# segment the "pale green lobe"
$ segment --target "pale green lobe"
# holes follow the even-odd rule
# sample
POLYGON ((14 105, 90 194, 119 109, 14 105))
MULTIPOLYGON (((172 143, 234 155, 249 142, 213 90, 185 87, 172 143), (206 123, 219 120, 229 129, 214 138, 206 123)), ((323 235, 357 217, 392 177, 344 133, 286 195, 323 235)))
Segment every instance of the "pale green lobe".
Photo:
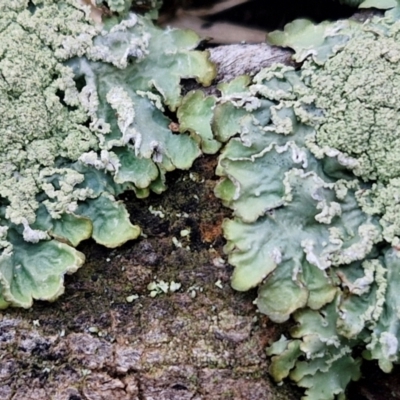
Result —
POLYGON ((166 186, 165 179, 164 175, 160 173, 157 179, 152 182, 150 186, 150 188, 154 193, 159 194, 160 194, 165 191, 167 187, 166 186))
POLYGON ((291 336, 296 339, 301 339, 305 342, 302 345, 303 351, 308 355, 309 359, 318 349, 315 342, 318 340, 325 343, 329 342, 333 346, 340 344, 336 324, 338 313, 337 306, 339 299, 338 295, 332 302, 320 310, 316 311, 308 309, 304 309, 297 311, 294 315, 294 320, 298 323, 291 330, 291 336), (316 340, 304 340, 309 337, 314 337, 316 340))
POLYGON ((214 193, 218 198, 222 199, 224 206, 229 207, 230 202, 227 200, 234 199, 237 191, 237 189, 234 183, 231 179, 223 178, 218 182, 216 186, 215 185, 214 193))
POLYGON ((346 288, 348 288, 349 294, 341 298, 339 303, 340 317, 337 321, 337 327, 339 334, 349 339, 357 337, 365 329, 374 325, 378 321, 382 314, 385 294, 387 288, 386 269, 381 260, 374 259, 365 261, 360 265, 356 265, 352 268, 340 268, 337 273, 346 288))
POLYGON ((112 248, 120 246, 129 240, 136 239, 139 235, 141 231, 139 227, 131 224, 129 220, 129 215, 125 207, 121 202, 116 202, 110 195, 103 195, 97 198, 89 200, 79 206, 77 213, 90 219, 93 225, 92 238, 98 243, 107 247, 112 248))
POLYGON ((212 128, 215 138, 221 142, 226 142, 233 136, 241 131, 241 119, 247 115, 249 106, 255 109, 261 105, 259 101, 249 89, 250 79, 248 76, 239 76, 231 81, 218 84, 218 88, 221 92, 222 96, 218 103, 214 106, 214 115, 212 121, 212 128))
POLYGON ((75 247, 81 242, 91 237, 92 231, 92 225, 91 221, 84 217, 78 216, 74 214, 62 214, 56 218, 52 218, 47 209, 42 202, 36 214, 36 222, 29 227, 40 232, 46 232, 49 236, 62 242, 75 247))
POLYGON ((361 376, 359 365, 359 361, 354 360, 354 358, 346 354, 336 354, 322 366, 317 358, 307 366, 303 363, 299 362, 297 367, 290 377, 301 387, 306 388, 306 399, 311 400, 331 400, 336 395, 343 395, 348 384, 352 380, 358 380, 361 376))
POLYGON ((243 117, 237 129, 242 132, 241 137, 230 140, 221 153, 217 170, 217 174, 225 178, 216 186, 215 191, 216 196, 222 199, 225 205, 233 209, 235 215, 240 217, 244 222, 252 222, 272 209, 281 206, 284 202, 284 186, 283 181, 286 172, 293 168, 300 168, 304 165, 314 163, 313 157, 305 147, 306 137, 314 135, 314 130, 310 127, 297 122, 293 110, 284 108, 275 112, 275 122, 282 121, 290 127, 291 131, 289 135, 279 135, 279 129, 272 126, 265 129, 262 125, 269 122, 271 103, 261 101, 261 106, 254 115, 243 117))
POLYGON ((307 57, 311 56, 316 63, 320 64, 324 63, 333 52, 333 50, 343 46, 347 42, 348 38, 346 32, 353 24, 349 21, 339 21, 334 24, 327 21, 317 24, 313 24, 310 20, 304 19, 298 19, 286 25, 283 31, 276 31, 272 32, 267 35, 267 41, 273 45, 292 48, 295 52, 294 59, 298 62, 304 61, 307 57))
POLYGON ((215 154, 221 146, 221 143, 215 139, 211 128, 211 124, 213 116, 213 112, 216 102, 215 96, 205 96, 202 91, 198 90, 190 92, 183 98, 182 103, 177 112, 177 116, 179 123, 179 129, 181 133, 188 131, 198 140, 202 151, 206 154, 215 154))
POLYGON ((306 262, 302 262, 302 272, 296 277, 294 276, 296 269, 288 260, 287 264, 276 269, 269 279, 259 287, 257 302, 260 311, 270 316, 271 319, 276 322, 283 322, 289 319, 290 315, 297 309, 307 306, 316 311, 332 301, 337 293, 337 289, 333 284, 332 280, 328 276, 326 272, 313 265, 306 262))
POLYGON ((290 372, 294 367, 296 365, 297 359, 302 353, 300 349, 300 340, 287 340, 283 335, 279 340, 273 343, 267 350, 267 355, 272 356, 269 372, 272 376, 276 382, 282 382, 282 380, 288 377, 290 372))
MULTIPOLYGON (((188 169, 192 166, 193 162, 197 157, 201 155, 199 148, 193 139, 188 136, 184 135, 172 135, 166 146, 167 153, 169 155, 174 167, 181 169, 188 169)), ((168 166, 165 170, 170 170, 168 166)))
POLYGON ((232 137, 239 132, 240 126, 240 121, 241 117, 245 116, 246 112, 244 109, 235 107, 231 102, 227 102, 222 104, 218 104, 215 109, 214 116, 212 123, 212 126, 215 137, 221 142, 226 142, 232 137))
POLYGON ((220 172, 225 171, 228 176, 217 185, 215 189, 215 194, 224 201, 224 205, 229 206, 233 209, 235 214, 247 222, 252 222, 268 211, 283 204, 284 190, 283 180, 285 172, 294 166, 290 150, 279 154, 273 147, 269 152, 261 153, 253 159, 244 157, 238 158, 229 157, 229 151, 236 143, 240 146, 242 142, 230 141, 224 152, 219 164, 220 172))
POLYGON ((10 303, 5 300, 4 299, 0 293, 0 310, 1 310, 5 309, 9 307, 10 303))
POLYGON ((251 78, 250 77, 246 75, 242 75, 233 79, 232 81, 227 82, 223 82, 218 85, 218 88, 223 96, 236 95, 234 94, 244 93, 248 92, 248 86, 249 86, 251 82, 251 78))
POLYGON ((370 8, 385 9, 389 9, 398 6, 398 1, 396 0, 363 0, 359 6, 359 8, 370 8))
POLYGON ((33 299, 42 300, 53 301, 64 292, 64 274, 76 272, 79 267, 83 265, 85 259, 84 255, 67 245, 53 240, 33 244, 24 242, 16 236, 12 239, 13 247, 13 254, 3 253, 0 257, 0 293, 3 300, 13 305, 26 308, 31 307, 33 299))
POLYGON ((224 250, 230 254, 230 263, 236 266, 232 275, 231 282, 232 287, 236 290, 245 291, 256 286, 276 268, 276 263, 269 253, 264 254, 264 250, 262 244, 265 239, 260 235, 254 236, 252 234, 257 227, 262 224, 250 225, 244 224, 237 220, 225 220, 223 224, 224 234, 228 242, 224 250))
MULTIPOLYGON (((179 73, 170 77, 167 81, 166 79, 154 81, 154 85, 164 96, 166 100, 166 104, 170 106, 171 110, 175 110, 180 104, 180 97, 181 99, 179 83, 181 78, 193 78, 204 85, 209 86, 212 82, 216 74, 214 65, 209 62, 204 52, 194 51, 189 52, 194 46, 193 44, 187 51, 177 54, 174 61, 179 67, 179 73)), ((196 45, 198 42, 198 37, 196 37, 196 45)))
POLYGON ((55 238, 61 241, 67 240, 69 244, 75 247, 84 240, 89 239, 92 235, 92 224, 89 219, 78 216, 71 214, 63 214, 60 219, 53 220, 53 228, 51 231, 51 235, 55 238))
POLYGON ((294 271, 295 266, 291 266, 288 261, 285 266, 281 266, 274 271, 267 284, 261 286, 258 292, 257 305, 260 311, 268 316, 273 321, 279 323, 285 322, 296 309, 305 307, 307 305, 308 293, 308 289, 295 279, 292 279, 292 275, 296 273, 294 271))
POLYGON ((308 293, 307 306, 314 310, 317 310, 321 308, 326 304, 332 302, 337 293, 337 288, 334 286, 332 277, 331 279, 325 270, 323 271, 313 265, 308 263, 304 263, 303 266, 302 277, 303 281, 308 289, 308 293))
POLYGON ((375 317, 376 323, 372 327, 372 339, 366 347, 365 356, 369 359, 373 359, 377 360, 381 369, 385 372, 391 372, 394 363, 399 363, 400 351, 399 341, 400 335, 399 313, 400 305, 400 300, 398 295, 400 286, 400 277, 399 272, 400 256, 398 251, 394 249, 387 249, 381 261, 384 266, 384 275, 381 273, 381 279, 376 282, 378 288, 376 296, 376 306, 375 317))
POLYGON ((118 183, 133 182, 137 188, 144 189, 150 186, 150 185, 158 176, 159 172, 156 166, 152 160, 147 158, 140 158, 134 154, 134 149, 129 147, 120 147, 113 150, 118 157, 121 164, 115 176, 115 181, 118 183))

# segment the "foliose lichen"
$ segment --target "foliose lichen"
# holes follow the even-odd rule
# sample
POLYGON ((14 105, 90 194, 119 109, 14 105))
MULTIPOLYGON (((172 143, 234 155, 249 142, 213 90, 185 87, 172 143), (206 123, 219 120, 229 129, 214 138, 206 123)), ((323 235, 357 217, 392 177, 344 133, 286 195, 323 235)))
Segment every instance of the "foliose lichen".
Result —
POLYGON ((84 263, 84 255, 73 248, 89 237, 108 247, 115 247, 140 235, 140 227, 131 224, 125 206, 115 197, 127 190, 132 190, 140 197, 147 196, 151 190, 160 194, 165 188, 165 173, 176 168, 188 168, 200 153, 201 139, 185 133, 175 134, 169 128, 170 120, 163 114, 166 107, 174 111, 180 104, 180 78, 195 78, 204 85, 210 84, 216 72, 204 53, 192 50, 197 46, 198 38, 194 33, 170 29, 163 31, 155 27, 149 18, 127 12, 132 2, 107 2, 112 10, 122 14, 103 19, 104 25, 95 24, 90 16, 92 9, 82 1, 20 0, 0 4, 0 167, 0 307, 15 306, 30 307, 32 299, 53 300, 63 292, 63 275, 74 271, 84 263))
POLYGON ((53 300, 63 292, 63 276, 82 266, 85 256, 74 248, 89 236, 104 246, 115 247, 139 235, 141 229, 131 223, 124 205, 115 198, 126 190, 133 190, 138 198, 166 190, 165 173, 178 168, 187 169, 201 153, 215 154, 223 145, 216 172, 221 178, 214 192, 234 212, 234 219, 224 221, 225 250, 234 269, 232 284, 238 291, 258 287, 257 307, 274 321, 283 322, 292 317, 296 323, 289 335, 272 344, 267 353, 272 356, 270 373, 279 382, 289 377, 306 390, 304 399, 317 400, 343 398, 347 383, 360 377, 361 358, 354 356, 354 347, 364 348, 363 358, 375 359, 386 373, 399 361, 399 259, 400 161, 397 150, 399 134, 399 68, 400 7, 397 0, 367 0, 356 3, 361 7, 394 8, 381 17, 366 22, 344 21, 315 25, 305 20, 291 23, 284 32, 269 35, 274 44, 293 47, 300 69, 277 65, 262 71, 255 78, 241 77, 219 86, 221 96, 206 96, 197 90, 181 97, 180 78, 194 78, 208 86, 216 74, 205 53, 194 51, 199 38, 191 32, 157 29, 149 18, 129 13, 131 1, 101 1, 111 12, 102 25, 94 24, 90 16, 94 10, 75 0, 20 0, 0 5, 0 293, 0 309, 10 305, 29 307, 34 299, 53 300), (176 112, 179 129, 172 132, 165 110, 176 112))
MULTIPOLYGON (((389 372, 400 356, 398 321, 399 300, 396 296, 400 289, 397 271, 400 265, 398 213, 400 209, 398 141, 400 137, 398 75, 400 21, 397 8, 366 22, 341 21, 316 25, 304 20, 291 23, 283 33, 270 34, 274 44, 292 47, 296 52, 294 56, 302 64, 300 69, 277 65, 262 71, 252 81, 246 76, 220 86, 221 96, 214 100, 211 119, 208 111, 204 113, 217 139, 226 143, 221 152, 216 173, 222 177, 214 192, 234 212, 234 219, 224 221, 225 250, 234 269, 232 285, 237 291, 258 287, 257 308, 276 322, 285 322, 292 316, 296 323, 288 337, 283 337, 269 348, 268 354, 272 356, 270 373, 279 383, 288 376, 306 390, 304 399, 323 400, 343 397, 348 382, 360 378, 361 359, 354 356, 354 347, 364 348, 363 357, 377 360, 384 371, 389 372)), ((381 1, 383 9, 389 5, 381 1)))

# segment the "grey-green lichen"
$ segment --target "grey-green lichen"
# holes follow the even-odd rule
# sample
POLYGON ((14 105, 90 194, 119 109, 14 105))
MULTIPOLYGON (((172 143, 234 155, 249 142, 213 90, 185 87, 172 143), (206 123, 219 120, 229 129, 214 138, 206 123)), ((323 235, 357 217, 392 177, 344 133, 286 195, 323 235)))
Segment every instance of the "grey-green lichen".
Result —
POLYGON ((353 171, 364 180, 379 180, 384 181, 400 175, 400 154, 398 150, 400 143, 400 117, 399 113, 400 93, 399 89, 400 85, 400 34, 398 25, 390 27, 390 31, 386 36, 384 28, 372 28, 370 32, 366 30, 359 34, 354 34, 346 45, 345 49, 327 61, 322 68, 307 63, 306 67, 308 76, 303 75, 312 92, 318 93, 315 102, 316 106, 324 110, 324 116, 319 120, 316 139, 320 147, 335 148, 358 161, 353 171))
POLYGON ((0 124, 0 308, 10 305, 29 307, 34 299, 53 300, 63 292, 63 275, 74 271, 84 263, 84 255, 73 248, 89 236, 107 247, 115 247, 140 235, 140 227, 131 224, 125 206, 114 197, 127 190, 132 190, 140 197, 148 196, 150 190, 159 193, 165 189, 165 173, 176 168, 188 168, 200 153, 201 139, 187 133, 173 134, 168 127, 170 122, 163 112, 167 108, 174 110, 180 105, 180 78, 195 78, 201 83, 210 84, 215 74, 214 68, 207 59, 207 54, 191 50, 197 46, 198 38, 194 33, 170 29, 163 31, 153 26, 151 20, 128 12, 132 2, 108 2, 113 11, 119 12, 122 16, 112 15, 101 24, 95 24, 90 17, 93 11, 84 1, 21 0, 0 3, 0 111, 2 116, 0 124))
POLYGON ((278 382, 289 377, 306 390, 305 399, 318 400, 342 398, 348 381, 359 378, 361 359, 354 356, 353 348, 364 348, 363 358, 375 359, 387 373, 399 359, 399 264, 400 161, 397 150, 399 113, 398 74, 400 22, 398 1, 375 0, 358 2, 360 7, 394 8, 384 16, 364 23, 342 21, 317 25, 304 20, 291 23, 284 32, 270 35, 275 44, 294 47, 296 60, 303 63, 299 70, 279 65, 263 70, 252 80, 244 76, 219 86, 220 96, 205 96, 197 90, 181 97, 180 78, 194 78, 207 86, 216 74, 206 54, 193 50, 199 41, 196 34, 168 29, 162 32, 148 18, 128 13, 132 1, 104 1, 111 13, 102 26, 91 21, 92 9, 78 1, 22 0, 0 5, 0 279, 0 309, 10 305, 29 307, 34 299, 53 300, 63 292, 63 276, 82 266, 85 256, 73 248, 89 237, 106 246, 115 247, 139 235, 140 229, 131 223, 124 205, 115 198, 126 190, 133 190, 138 198, 166 190, 165 173, 177 168, 187 169, 201 152, 215 154, 224 143, 216 172, 221 178, 214 192, 234 213, 234 219, 224 221, 225 249, 234 268, 232 286, 240 291, 258 287, 257 307, 274 321, 281 322, 293 317, 297 326, 267 350, 272 357, 271 373, 278 382), (172 133, 165 110, 176 111, 179 125, 172 133))
POLYGON ((393 364, 400 361, 398 304, 400 255, 399 250, 400 175, 399 136, 399 42, 400 22, 395 8, 381 18, 374 18, 364 23, 345 21, 316 25, 304 20, 291 23, 284 32, 271 35, 274 44, 294 47, 296 60, 303 62, 300 69, 276 65, 260 72, 252 81, 246 76, 220 86, 221 96, 214 100, 211 111, 203 111, 217 139, 226 143, 219 158, 217 173, 222 177, 214 192, 234 212, 234 219, 224 221, 225 249, 234 268, 232 287, 243 291, 258 286, 257 308, 278 323, 293 317, 296 322, 288 337, 283 337, 269 348, 268 354, 272 356, 271 373, 279 383, 288 376, 306 390, 304 399, 323 400, 343 398, 348 382, 360 378, 361 359, 354 356, 354 347, 364 348, 363 357, 377 360, 383 371, 390 372, 393 364))

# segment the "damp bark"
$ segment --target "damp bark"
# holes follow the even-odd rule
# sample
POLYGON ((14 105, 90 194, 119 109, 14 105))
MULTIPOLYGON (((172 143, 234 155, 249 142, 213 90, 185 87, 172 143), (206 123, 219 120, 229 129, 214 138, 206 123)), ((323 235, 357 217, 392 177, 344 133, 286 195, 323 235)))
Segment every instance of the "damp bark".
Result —
POLYGON ((4 400, 54 400, 104 399, 143 400, 205 400, 212 399, 259 400, 298 399, 301 394, 289 385, 278 387, 268 377, 268 361, 265 355, 265 347, 269 342, 277 339, 285 326, 276 326, 258 313, 252 303, 255 293, 234 293, 229 284, 231 269, 224 259, 220 224, 227 212, 213 196, 215 158, 207 157, 197 161, 192 171, 175 173, 169 176, 169 189, 165 194, 144 200, 123 196, 133 221, 143 226, 143 237, 118 249, 111 251, 90 242, 84 244, 83 249, 88 256, 86 264, 79 272, 66 279, 66 293, 53 304, 36 302, 31 310, 9 309, 0 316, 0 398, 4 400), (180 289, 151 295, 148 284, 179 282, 180 289))

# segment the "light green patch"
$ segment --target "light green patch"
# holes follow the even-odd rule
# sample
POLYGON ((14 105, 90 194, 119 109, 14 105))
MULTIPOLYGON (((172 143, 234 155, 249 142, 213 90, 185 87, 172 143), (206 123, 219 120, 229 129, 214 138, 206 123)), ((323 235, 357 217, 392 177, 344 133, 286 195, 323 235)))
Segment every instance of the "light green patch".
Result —
POLYGON ((339 21, 333 24, 327 21, 318 24, 314 24, 310 21, 306 19, 298 19, 286 25, 284 31, 275 31, 268 34, 267 37, 268 42, 273 45, 292 48, 295 52, 294 58, 298 63, 303 61, 310 55, 317 64, 323 64, 332 53, 336 49, 344 46, 349 38, 346 31, 353 25, 357 23, 344 20, 339 21))
POLYGON ((271 365, 269 371, 271 375, 272 375, 276 382, 280 382, 284 379, 288 377, 290 372, 294 367, 297 361, 297 359, 301 354, 300 345, 300 341, 296 340, 287 340, 283 335, 279 340, 275 342, 268 348, 266 352, 268 356, 272 356, 271 365), (277 355, 279 357, 273 357, 277 355))
POLYGON ((139 227, 131 224, 129 220, 129 215, 123 203, 115 201, 111 196, 103 195, 95 199, 88 200, 84 203, 81 203, 77 210, 77 214, 82 215, 91 220, 93 227, 92 238, 98 243, 107 247, 112 248, 119 247, 127 241, 135 239, 139 236, 141 231, 139 227))
POLYGON ((31 307, 34 299, 52 301, 56 300, 64 291, 63 281, 65 273, 73 273, 83 264, 85 259, 84 255, 67 245, 54 240, 37 243, 27 243, 20 238, 15 232, 10 232, 10 241, 13 246, 12 252, 3 252, 0 257, 0 302, 4 307, 7 303, 15 306, 27 308, 31 307))
POLYGON ((89 219, 84 218, 71 214, 65 214, 59 219, 53 221, 53 228, 50 234, 55 238, 61 241, 65 238, 71 246, 75 247, 82 241, 88 239, 92 236, 92 224, 89 219))
POLYGON ((179 109, 177 115, 180 124, 179 129, 181 133, 188 131, 198 137, 202 151, 206 154, 215 154, 221 146, 221 143, 215 140, 211 129, 211 122, 216 101, 214 97, 210 96, 206 97, 201 90, 196 91, 192 91, 185 96, 179 109))
POLYGON ((386 9, 390 9, 399 5, 397 0, 363 0, 359 6, 359 8, 369 8, 386 9))

